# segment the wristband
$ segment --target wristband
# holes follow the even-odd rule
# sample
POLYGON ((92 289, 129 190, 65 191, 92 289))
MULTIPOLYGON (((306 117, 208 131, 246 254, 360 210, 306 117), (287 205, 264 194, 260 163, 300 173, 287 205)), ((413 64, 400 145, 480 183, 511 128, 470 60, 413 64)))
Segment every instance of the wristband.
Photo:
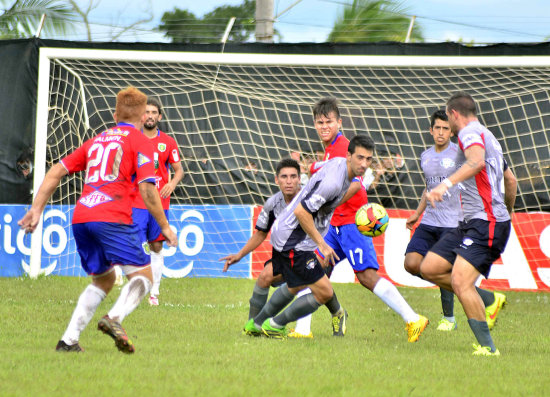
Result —
POLYGON ((441 182, 444 184, 449 188, 450 188, 454 185, 453 184, 448 178, 446 178, 441 182))

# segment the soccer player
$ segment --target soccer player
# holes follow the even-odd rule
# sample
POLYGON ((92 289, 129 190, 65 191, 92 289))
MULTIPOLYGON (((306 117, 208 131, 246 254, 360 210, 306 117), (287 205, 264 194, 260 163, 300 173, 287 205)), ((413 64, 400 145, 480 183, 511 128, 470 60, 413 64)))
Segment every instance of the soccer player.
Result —
POLYGON ((491 356, 501 355, 493 343, 486 317, 486 311, 482 300, 475 288, 475 283, 480 275, 488 276, 492 264, 501 254, 505 248, 511 230, 511 221, 509 212, 513 210, 516 194, 517 183, 516 179, 504 160, 501 146, 492 133, 478 121, 475 101, 468 93, 460 92, 451 96, 447 103, 446 111, 452 132, 458 135, 459 146, 463 153, 462 166, 455 172, 426 194, 426 198, 434 208, 436 202, 441 201, 453 186, 460 183, 464 222, 457 228, 445 234, 431 249, 422 261, 420 269, 424 278, 456 294, 462 305, 478 344, 474 344, 474 355, 491 356))
MULTIPOLYGON (((428 319, 418 314, 412 309, 393 284, 385 278, 379 276, 377 272, 379 268, 375 250, 371 238, 363 235, 359 232, 355 223, 355 215, 358 209, 368 202, 367 194, 362 184, 362 175, 352 181, 349 189, 345 196, 341 205, 336 208, 331 220, 329 229, 324 239, 340 258, 346 257, 353 269, 357 278, 362 285, 371 291, 393 310, 400 315, 406 324, 409 342, 416 342, 428 323, 428 319)), ((333 158, 345 156, 349 142, 340 131, 342 122, 336 100, 332 98, 325 98, 318 102, 313 111, 316 129, 325 147, 325 154, 324 161, 333 158)), ((322 166, 323 162, 317 162, 311 165, 311 172, 315 173, 322 166)), ((297 332, 302 328, 301 319, 296 326, 297 332)), ((320 256, 323 253, 316 251, 320 256)))
MULTIPOLYGON (((461 152, 459 146, 449 140, 452 135, 447 116, 444 110, 438 110, 431 115, 430 122, 430 133, 434 140, 434 146, 421 153, 421 166, 425 176, 426 186, 417 209, 407 220, 406 225, 410 230, 424 212, 424 215, 420 224, 415 231, 406 249, 404 267, 410 274, 421 277, 420 272, 420 263, 430 248, 447 232, 457 228, 462 218, 462 210, 458 185, 449 189, 449 193, 443 197, 443 201, 437 203, 435 208, 427 205, 426 198, 426 192, 436 187, 439 183, 457 170, 461 165, 461 152)), ((439 322, 437 330, 442 331, 451 331, 457 328, 454 313, 454 294, 440 287, 443 317, 439 322)), ((487 309, 487 321, 491 329, 496 319, 496 315, 506 300, 505 295, 498 293, 476 288, 487 309)))
MULTIPOLYGON (((255 249, 265 240, 275 220, 292 200, 300 190, 301 186, 300 181, 300 165, 295 159, 284 159, 277 163, 275 181, 281 190, 268 199, 265 203, 258 217, 255 227, 256 231, 238 253, 229 255, 220 259, 225 261, 223 272, 227 272, 230 266, 238 262, 255 249)), ((281 274, 274 275, 271 260, 265 263, 264 268, 258 277, 251 297, 249 301, 250 305, 248 318, 252 320, 261 310, 267 301, 270 285, 276 286, 283 282, 281 274)))
MULTIPOLYGON (((149 138, 154 148, 154 159, 156 186, 159 192, 165 214, 167 219, 170 203, 170 196, 184 175, 183 168, 181 164, 178 145, 174 139, 158 129, 158 125, 162 117, 162 107, 159 100, 149 97, 147 101, 146 116, 142 131, 145 136, 149 138), (170 166, 174 171, 174 175, 171 179, 170 166)), ((159 306, 158 298, 164 263, 164 258, 162 252, 164 237, 158 224, 147 208, 141 196, 136 194, 133 204, 132 215, 133 221, 144 235, 149 244, 151 252, 151 266, 153 277, 153 285, 150 292, 149 304, 153 306, 159 306)))
POLYGON ((97 308, 111 290, 115 280, 114 264, 122 267, 129 281, 122 289, 119 297, 110 311, 98 322, 98 329, 112 337, 118 349, 125 353, 133 353, 136 349, 120 323, 133 311, 150 290, 152 281, 148 243, 140 238, 138 227, 132 223, 131 210, 134 176, 139 184, 139 193, 158 223, 170 246, 177 245, 177 237, 170 228, 163 209, 158 192, 155 187, 155 171, 153 163, 153 147, 137 128, 141 128, 144 119, 147 96, 132 86, 117 93, 116 108, 114 115, 115 126, 86 141, 77 149, 52 167, 47 173, 30 209, 18 223, 26 232, 34 232, 46 204, 62 178, 68 174, 85 170, 83 191, 74 209, 72 227, 77 248, 83 268, 92 277, 92 281, 80 296, 67 329, 56 347, 56 351, 79 352, 84 351, 79 344, 79 336, 93 316, 97 308))
POLYGON ((310 314, 317 310, 320 305, 326 305, 333 317, 333 331, 343 335, 345 331, 346 312, 338 301, 323 267, 335 264, 339 257, 323 238, 334 210, 345 195, 353 178, 364 173, 372 160, 374 144, 371 138, 364 136, 356 136, 350 141, 347 158, 336 158, 326 163, 311 179, 279 216, 274 223, 271 234, 273 268, 275 272, 281 273, 286 283, 276 290, 258 315, 245 325, 245 332, 251 335, 258 335, 262 333, 269 337, 278 338, 286 337, 286 324, 299 318, 310 314), (297 293, 306 287, 310 287, 311 293, 298 297, 290 306, 280 313, 294 298, 297 293), (321 262, 315 252, 316 247, 322 255, 321 262))

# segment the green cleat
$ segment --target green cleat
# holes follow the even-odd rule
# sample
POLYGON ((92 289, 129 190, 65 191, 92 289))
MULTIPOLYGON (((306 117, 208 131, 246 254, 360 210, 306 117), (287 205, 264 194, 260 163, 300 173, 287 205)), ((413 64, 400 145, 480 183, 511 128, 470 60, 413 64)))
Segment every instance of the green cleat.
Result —
POLYGON ((486 346, 476 345, 478 344, 473 344, 474 349, 475 349, 472 355, 477 356, 500 356, 500 353, 498 349, 493 352, 492 353, 490 347, 486 346))
POLYGON ((492 330, 496 324, 497 318, 501 310, 503 309, 507 302, 506 296, 502 293, 494 292, 495 300, 492 305, 489 306, 485 309, 486 313, 486 320, 489 330, 492 330))
POLYGON ((243 329, 243 334, 248 336, 252 336, 256 337, 263 336, 263 333, 261 328, 257 328, 255 324, 254 323, 254 319, 249 319, 249 320, 245 325, 243 329))
POLYGON ((406 324, 406 328, 408 335, 408 342, 417 342, 421 334, 427 326, 429 322, 427 318, 419 314, 419 319, 415 322, 412 321, 406 324))
POLYGON ((348 315, 347 311, 344 309, 342 314, 339 316, 337 315, 332 317, 333 336, 344 336, 346 332, 347 329, 346 322, 348 315))
POLYGON ((456 322, 452 322, 444 318, 443 318, 439 321, 437 329, 439 331, 446 331, 446 332, 455 330, 456 328, 457 330, 457 324, 456 322))
POLYGON ((276 328, 271 326, 270 323, 270 318, 266 319, 262 325, 262 330, 265 336, 269 338, 280 339, 285 339, 287 335, 287 332, 286 327, 280 328, 276 328))

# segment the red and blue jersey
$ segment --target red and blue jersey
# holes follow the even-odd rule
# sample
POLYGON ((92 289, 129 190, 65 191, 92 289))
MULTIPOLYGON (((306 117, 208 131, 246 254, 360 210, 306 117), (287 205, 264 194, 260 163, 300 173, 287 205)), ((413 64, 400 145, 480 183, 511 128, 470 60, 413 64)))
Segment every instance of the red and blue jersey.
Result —
POLYGON ((71 154, 60 161, 70 174, 86 170, 83 190, 74 210, 72 224, 91 222, 107 222, 127 224, 132 224, 132 205, 134 198, 134 182, 140 183, 144 182, 155 183, 155 170, 153 161, 154 153, 153 147, 147 138, 131 124, 121 123, 88 140, 71 154))
MULTIPOLYGON (((331 225, 336 226, 340 226, 348 224, 355 223, 355 214, 359 208, 368 202, 367 194, 365 189, 361 188, 354 196, 336 208, 331 219, 331 225)), ((313 163, 310 170, 312 174, 322 167, 323 164, 330 159, 337 157, 347 157, 349 141, 340 131, 333 141, 325 149, 325 155, 322 162, 317 162, 313 163)), ((362 182, 362 177, 356 177, 352 182, 362 182)))
MULTIPOLYGON (((152 138, 148 138, 153 145, 154 153, 154 161, 156 186, 159 191, 170 181, 170 164, 176 163, 180 161, 180 157, 178 147, 176 141, 171 137, 159 130, 156 136, 152 138)), ((140 194, 136 192, 133 207, 136 208, 146 209, 145 204, 140 194)), ((170 203, 170 196, 161 199, 164 210, 168 210, 170 203)))

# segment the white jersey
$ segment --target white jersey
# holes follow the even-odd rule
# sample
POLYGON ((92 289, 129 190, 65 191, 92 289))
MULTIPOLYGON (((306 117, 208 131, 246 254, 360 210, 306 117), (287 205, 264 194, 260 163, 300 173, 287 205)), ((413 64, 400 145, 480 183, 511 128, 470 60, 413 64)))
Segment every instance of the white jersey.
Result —
POLYGON ((324 166, 315 174, 311 178, 304 188, 296 195, 292 201, 276 219, 271 232, 271 243, 274 249, 281 252, 293 249, 300 251, 313 251, 317 247, 315 243, 301 227, 298 220, 293 212, 300 202, 305 210, 312 214, 316 229, 324 236, 328 230, 331 217, 350 185, 346 158, 335 158, 326 162, 324 166))
POLYGON ((279 191, 268 199, 263 206, 262 210, 258 216, 255 228, 260 231, 269 232, 275 220, 279 215, 287 206, 283 193, 279 191))
MULTIPOLYGON (((461 190, 464 218, 465 222, 474 219, 481 219, 494 222, 501 222, 510 220, 510 216, 507 210, 504 199, 503 183, 504 163, 502 148, 497 140, 491 132, 477 121, 472 121, 467 126, 460 130, 458 136, 460 148, 464 151, 470 147, 478 145, 485 149, 485 167, 475 176, 466 180, 461 183, 463 190, 461 190)), ((464 154, 463 161, 465 161, 464 154)))
MULTIPOLYGON (((428 192, 440 184, 445 179, 454 173, 462 164, 461 160, 463 156, 459 146, 450 141, 448 147, 441 152, 437 152, 434 146, 424 151, 421 155, 421 166, 425 176, 426 188, 428 192)), ((455 184, 444 196, 442 202, 437 202, 435 208, 430 205, 427 206, 420 224, 438 227, 457 227, 462 218, 462 212, 459 187, 455 184)))

